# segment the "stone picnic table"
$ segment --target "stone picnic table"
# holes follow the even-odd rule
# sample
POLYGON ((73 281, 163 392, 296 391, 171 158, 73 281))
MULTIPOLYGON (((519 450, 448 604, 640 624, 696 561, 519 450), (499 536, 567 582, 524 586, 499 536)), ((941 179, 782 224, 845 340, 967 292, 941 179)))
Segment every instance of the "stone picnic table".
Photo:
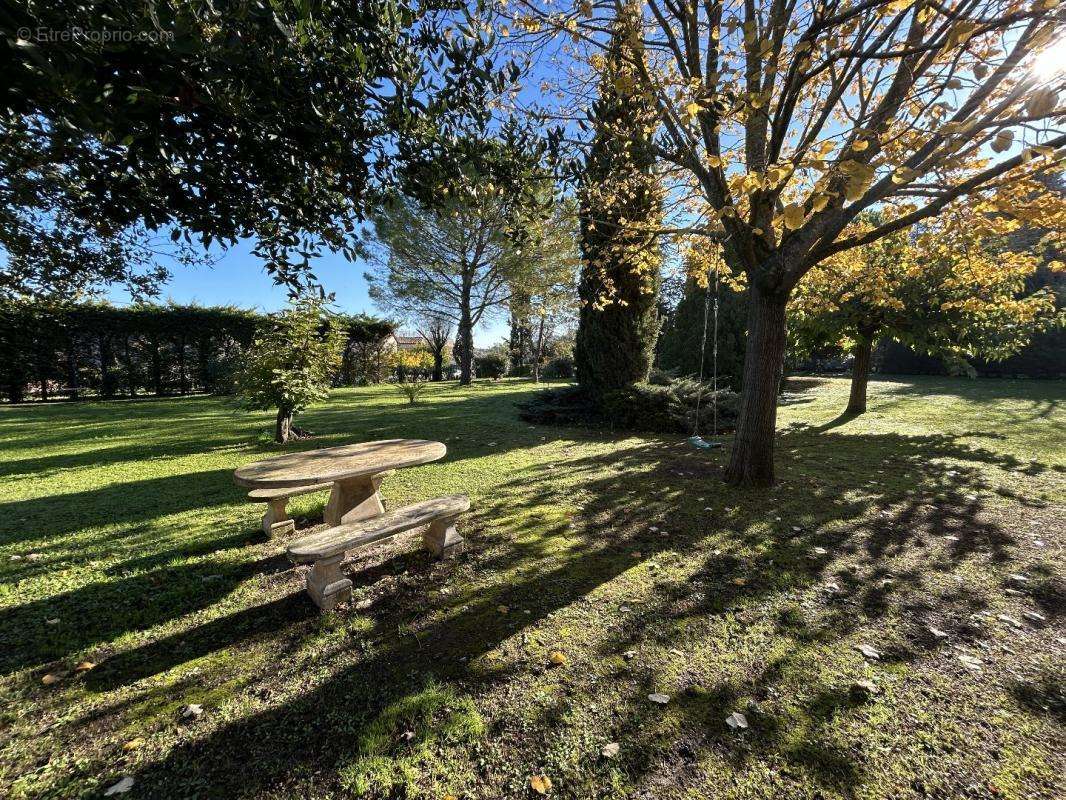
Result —
POLYGON ((412 439, 391 439, 338 446, 285 454, 244 465, 235 471, 234 480, 240 486, 263 489, 285 489, 333 483, 324 514, 324 521, 332 526, 373 518, 385 513, 379 492, 382 474, 388 471, 428 463, 442 458, 448 450, 442 442, 412 439))

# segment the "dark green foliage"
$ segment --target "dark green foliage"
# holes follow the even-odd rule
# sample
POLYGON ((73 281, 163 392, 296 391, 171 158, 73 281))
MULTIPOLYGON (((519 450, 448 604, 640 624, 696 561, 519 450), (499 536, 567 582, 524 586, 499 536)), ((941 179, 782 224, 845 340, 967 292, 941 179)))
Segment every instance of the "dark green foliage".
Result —
MULTIPOLYGON (((1031 341, 1016 354, 1000 361, 974 359, 972 365, 978 375, 985 376, 1049 378, 1066 376, 1066 329, 1060 326, 1033 334, 1031 341)), ((941 359, 915 351, 903 344, 895 342, 882 342, 875 355, 875 369, 885 374, 930 374, 943 375, 950 372, 941 359)), ((1066 274, 1055 270, 1045 262, 1026 280, 1025 293, 1029 294, 1048 287, 1054 294, 1059 311, 1066 308, 1066 274)), ((1053 251, 1047 254, 1048 260, 1059 255, 1053 251)), ((1019 238, 1019 242, 1028 246, 1037 246, 1019 238)))
POLYGON ((661 255, 655 235, 662 213, 661 193, 655 170, 655 157, 650 140, 655 112, 653 99, 636 87, 642 85, 634 74, 636 64, 643 62, 639 12, 627 4, 616 21, 597 100, 590 115, 595 132, 585 164, 580 193, 580 238, 582 261, 579 292, 582 302, 575 348, 577 379, 593 402, 601 402, 609 393, 647 379, 659 326, 657 304, 661 255))
POLYGON ((456 125, 489 118, 485 91, 498 91, 514 72, 489 60, 494 36, 475 23, 479 35, 445 37, 444 28, 479 11, 397 0, 352 3, 338 0, 293 3, 227 2, 130 3, 119 0, 22 2, 6 5, 0 47, 5 61, 0 161, 4 180, 2 237, 22 224, 66 216, 65 230, 87 229, 107 235, 137 226, 164 232, 172 225, 196 235, 204 245, 254 237, 256 249, 279 279, 291 284, 302 281, 306 258, 324 245, 351 255, 357 250, 356 225, 387 187, 397 162, 420 161, 425 149, 447 147, 456 125), (128 37, 36 36, 38 30, 54 34, 119 32, 128 37))
POLYGON ((493 353, 489 353, 484 355, 475 357, 475 370, 478 377, 496 379, 504 376, 507 372, 507 361, 505 357, 499 354, 493 353))
POLYGON ((575 368, 573 356, 564 355, 560 355, 548 361, 541 372, 541 377, 547 380, 553 380, 572 379, 575 374, 575 368))
POLYGON ((730 431, 734 425, 739 405, 739 396, 728 389, 712 393, 710 386, 691 379, 676 379, 664 384, 641 383, 615 390, 595 403, 579 385, 543 391, 529 401, 520 405, 522 420, 539 424, 574 425, 585 427, 608 428, 656 433, 672 433, 690 435, 696 430, 697 405, 699 418, 699 433, 706 435, 730 431))
POLYGON ((388 337, 396 331, 396 323, 362 314, 356 315, 336 315, 333 320, 347 333, 347 341, 343 351, 341 365, 334 379, 334 385, 365 385, 378 383, 386 379, 391 365, 385 345, 388 337))
MULTIPOLYGON (((230 393, 239 356, 250 343, 264 315, 239 308, 139 304, 121 308, 99 303, 57 305, 16 300, 0 301, 0 396, 15 402, 36 397, 40 399, 129 396, 147 393, 158 395, 186 394, 195 392, 230 393)), ((373 371, 373 359, 363 350, 380 348, 381 342, 393 329, 392 323, 371 317, 343 315, 337 318, 349 337, 346 353, 351 361, 338 372, 338 383, 377 382, 385 378, 383 371, 373 371)))
MULTIPOLYGON (((703 379, 710 380, 713 368, 714 326, 713 295, 709 309, 706 304, 708 291, 699 286, 695 280, 688 279, 682 299, 666 318, 657 346, 657 366, 666 371, 678 375, 698 377, 700 373, 701 342, 703 338, 705 311, 707 315, 707 338, 703 353, 703 379)), ((746 337, 747 304, 745 293, 735 291, 725 286, 720 286, 718 294, 718 372, 719 384, 739 388, 742 375, 746 337)))

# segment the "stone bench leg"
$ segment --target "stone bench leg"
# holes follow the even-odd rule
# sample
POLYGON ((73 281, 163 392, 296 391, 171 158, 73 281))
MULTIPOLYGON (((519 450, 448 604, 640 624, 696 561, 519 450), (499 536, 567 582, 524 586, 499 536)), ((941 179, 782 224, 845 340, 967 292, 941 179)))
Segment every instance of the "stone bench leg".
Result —
POLYGON ((262 519, 262 526, 265 533, 269 536, 273 536, 295 531, 295 523, 288 514, 286 506, 288 497, 279 497, 268 502, 267 510, 262 519))
POLYGON ((372 518, 383 514, 385 509, 378 491, 384 475, 377 474, 334 482, 324 513, 324 520, 330 527, 372 518))
POLYGON ((435 520, 429 526, 423 535, 423 541, 425 548, 437 557, 444 558, 456 554, 461 550, 464 541, 457 531, 455 525, 457 517, 449 517, 435 520))
POLYGON ((340 566, 344 558, 344 553, 324 559, 316 561, 307 576, 306 584, 308 593, 319 608, 325 611, 333 610, 339 603, 351 600, 352 590, 352 582, 343 576, 340 566))

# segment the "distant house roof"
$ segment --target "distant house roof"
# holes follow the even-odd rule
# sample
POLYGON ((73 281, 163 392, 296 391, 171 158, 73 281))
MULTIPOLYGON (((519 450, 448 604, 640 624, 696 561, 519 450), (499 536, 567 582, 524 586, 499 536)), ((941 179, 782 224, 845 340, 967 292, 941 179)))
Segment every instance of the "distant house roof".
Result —
POLYGON ((425 341, 419 336, 415 335, 408 335, 394 334, 394 338, 399 349, 406 350, 416 349, 425 345, 425 341))

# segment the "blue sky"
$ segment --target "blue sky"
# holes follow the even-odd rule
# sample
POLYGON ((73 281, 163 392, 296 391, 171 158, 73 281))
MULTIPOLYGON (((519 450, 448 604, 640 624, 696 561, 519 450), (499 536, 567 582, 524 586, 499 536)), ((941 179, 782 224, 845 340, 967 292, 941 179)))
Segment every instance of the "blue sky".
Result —
MULTIPOLYGON (((202 305, 231 305, 268 311, 276 310, 286 305, 286 288, 274 284, 263 268, 261 261, 251 253, 251 242, 242 242, 229 250, 211 267, 186 268, 179 265, 172 267, 173 277, 164 288, 158 302, 174 301, 181 304, 194 303, 202 305)), ((312 262, 312 269, 326 291, 335 293, 337 310, 353 313, 360 312, 378 314, 367 292, 367 284, 363 276, 365 265, 361 262, 349 262, 338 254, 330 254, 312 262)), ((499 318, 481 326, 475 332, 475 346, 487 347, 507 336, 508 330, 503 315, 499 318)), ((119 306, 130 302, 130 296, 122 288, 113 288, 106 298, 119 306)))

